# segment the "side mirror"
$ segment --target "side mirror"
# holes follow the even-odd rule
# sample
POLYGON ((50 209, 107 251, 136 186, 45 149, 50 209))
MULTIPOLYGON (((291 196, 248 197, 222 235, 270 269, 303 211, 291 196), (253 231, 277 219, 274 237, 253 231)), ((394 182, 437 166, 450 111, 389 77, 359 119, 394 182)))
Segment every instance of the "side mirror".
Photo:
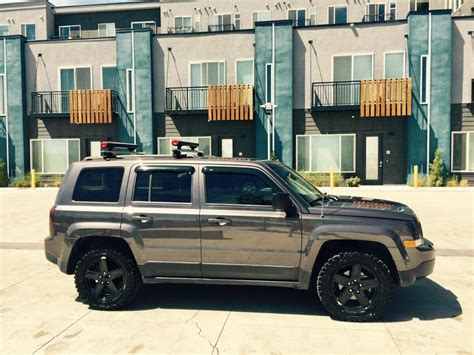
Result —
POLYGON ((272 205, 275 210, 280 210, 284 211, 288 213, 294 213, 296 209, 290 197, 287 193, 285 193, 279 192, 281 193, 277 193, 273 194, 273 196, 272 205))

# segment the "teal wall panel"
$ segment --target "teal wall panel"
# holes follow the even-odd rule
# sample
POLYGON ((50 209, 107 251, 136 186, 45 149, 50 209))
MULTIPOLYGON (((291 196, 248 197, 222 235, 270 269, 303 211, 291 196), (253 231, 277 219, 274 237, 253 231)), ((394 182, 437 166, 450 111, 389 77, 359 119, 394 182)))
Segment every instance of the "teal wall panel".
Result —
POLYGON ((255 82, 256 98, 255 105, 257 113, 256 118, 256 156, 259 158, 267 158, 267 116, 264 111, 260 106, 265 102, 265 65, 272 62, 272 23, 275 24, 275 103, 277 106, 275 109, 275 152, 278 158, 289 166, 293 166, 293 52, 293 27, 291 21, 276 21, 274 22, 262 22, 257 24, 255 31, 255 82))
POLYGON ((126 142, 133 142, 134 122, 134 114, 136 117, 136 124, 138 151, 149 153, 153 153, 155 144, 153 124, 152 58, 152 36, 149 30, 146 29, 142 30, 134 30, 132 35, 132 30, 121 31, 117 32, 117 66, 119 82, 119 86, 118 93, 123 106, 120 113, 119 130, 119 140, 126 142), (126 77, 127 69, 132 69, 133 65, 132 52, 132 48, 134 49, 135 71, 135 113, 128 113, 127 114, 126 107, 127 102, 126 97, 126 77), (132 37, 134 44, 132 46, 132 37))
POLYGON ((11 177, 22 177, 28 169, 28 147, 26 117, 25 75, 25 60, 24 45, 25 39, 20 36, 8 36, 0 40, 0 44, 2 55, 0 61, 1 72, 6 74, 7 105, 6 110, 6 116, 2 117, 1 122, 0 145, 2 151, 0 155, 6 162, 7 158, 7 142, 8 144, 9 168, 9 173, 11 177), (5 135, 8 130, 8 137, 5 135))
POLYGON ((408 57, 409 75, 412 79, 413 87, 413 115, 408 118, 407 131, 407 175, 410 175, 414 165, 418 165, 424 174, 427 169, 427 140, 428 108, 430 112, 430 145, 429 149, 430 161, 433 159, 435 150, 439 147, 443 152, 443 161, 448 172, 450 166, 451 96, 451 39, 452 35, 451 26, 452 21, 450 13, 446 11, 431 11, 431 19, 431 48, 430 105, 420 103, 421 69, 421 56, 429 53, 429 13, 410 13, 408 20, 408 57))

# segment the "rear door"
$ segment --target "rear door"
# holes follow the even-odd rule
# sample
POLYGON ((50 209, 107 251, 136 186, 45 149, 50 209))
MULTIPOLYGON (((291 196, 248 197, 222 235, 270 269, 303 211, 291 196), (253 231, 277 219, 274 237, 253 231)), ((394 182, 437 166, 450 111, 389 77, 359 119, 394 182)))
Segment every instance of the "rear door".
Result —
POLYGON ((127 225, 143 247, 143 254, 141 259, 145 260, 145 264, 140 266, 143 277, 201 277, 200 229, 199 222, 199 197, 197 191, 197 166, 192 164, 165 164, 163 165, 148 165, 138 166, 131 171, 127 196, 127 202, 123 216, 123 225, 127 225))

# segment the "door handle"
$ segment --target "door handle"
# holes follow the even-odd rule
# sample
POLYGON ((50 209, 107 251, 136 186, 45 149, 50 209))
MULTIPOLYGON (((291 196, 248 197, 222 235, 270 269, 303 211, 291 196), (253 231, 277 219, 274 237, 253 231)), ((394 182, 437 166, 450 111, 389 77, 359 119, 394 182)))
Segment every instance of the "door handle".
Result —
POLYGON ((139 222, 142 224, 144 224, 151 223, 153 220, 153 218, 149 216, 143 215, 133 215, 131 218, 132 221, 139 222))
POLYGON ((231 223, 231 220, 229 219, 219 217, 217 218, 210 218, 208 219, 208 223, 214 223, 219 225, 220 226, 224 226, 231 223))

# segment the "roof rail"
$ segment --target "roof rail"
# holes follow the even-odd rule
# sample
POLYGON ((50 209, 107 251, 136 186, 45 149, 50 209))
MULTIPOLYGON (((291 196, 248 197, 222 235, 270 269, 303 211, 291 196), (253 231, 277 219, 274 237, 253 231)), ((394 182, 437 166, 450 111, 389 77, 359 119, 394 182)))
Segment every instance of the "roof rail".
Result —
POLYGON ((117 155, 117 150, 122 150, 120 151, 126 150, 130 153, 134 153, 138 146, 139 145, 135 144, 134 144, 118 142, 102 141, 101 144, 101 154, 104 159, 109 159, 116 158, 118 154, 117 155))
POLYGON ((173 157, 177 159, 180 159, 188 157, 187 153, 192 155, 201 157, 205 155, 202 152, 197 150, 198 146, 199 148, 199 143, 182 141, 180 140, 176 139, 172 140, 172 145, 178 148, 174 149, 173 150, 173 157), (182 147, 187 147, 190 149, 182 149, 182 147))

